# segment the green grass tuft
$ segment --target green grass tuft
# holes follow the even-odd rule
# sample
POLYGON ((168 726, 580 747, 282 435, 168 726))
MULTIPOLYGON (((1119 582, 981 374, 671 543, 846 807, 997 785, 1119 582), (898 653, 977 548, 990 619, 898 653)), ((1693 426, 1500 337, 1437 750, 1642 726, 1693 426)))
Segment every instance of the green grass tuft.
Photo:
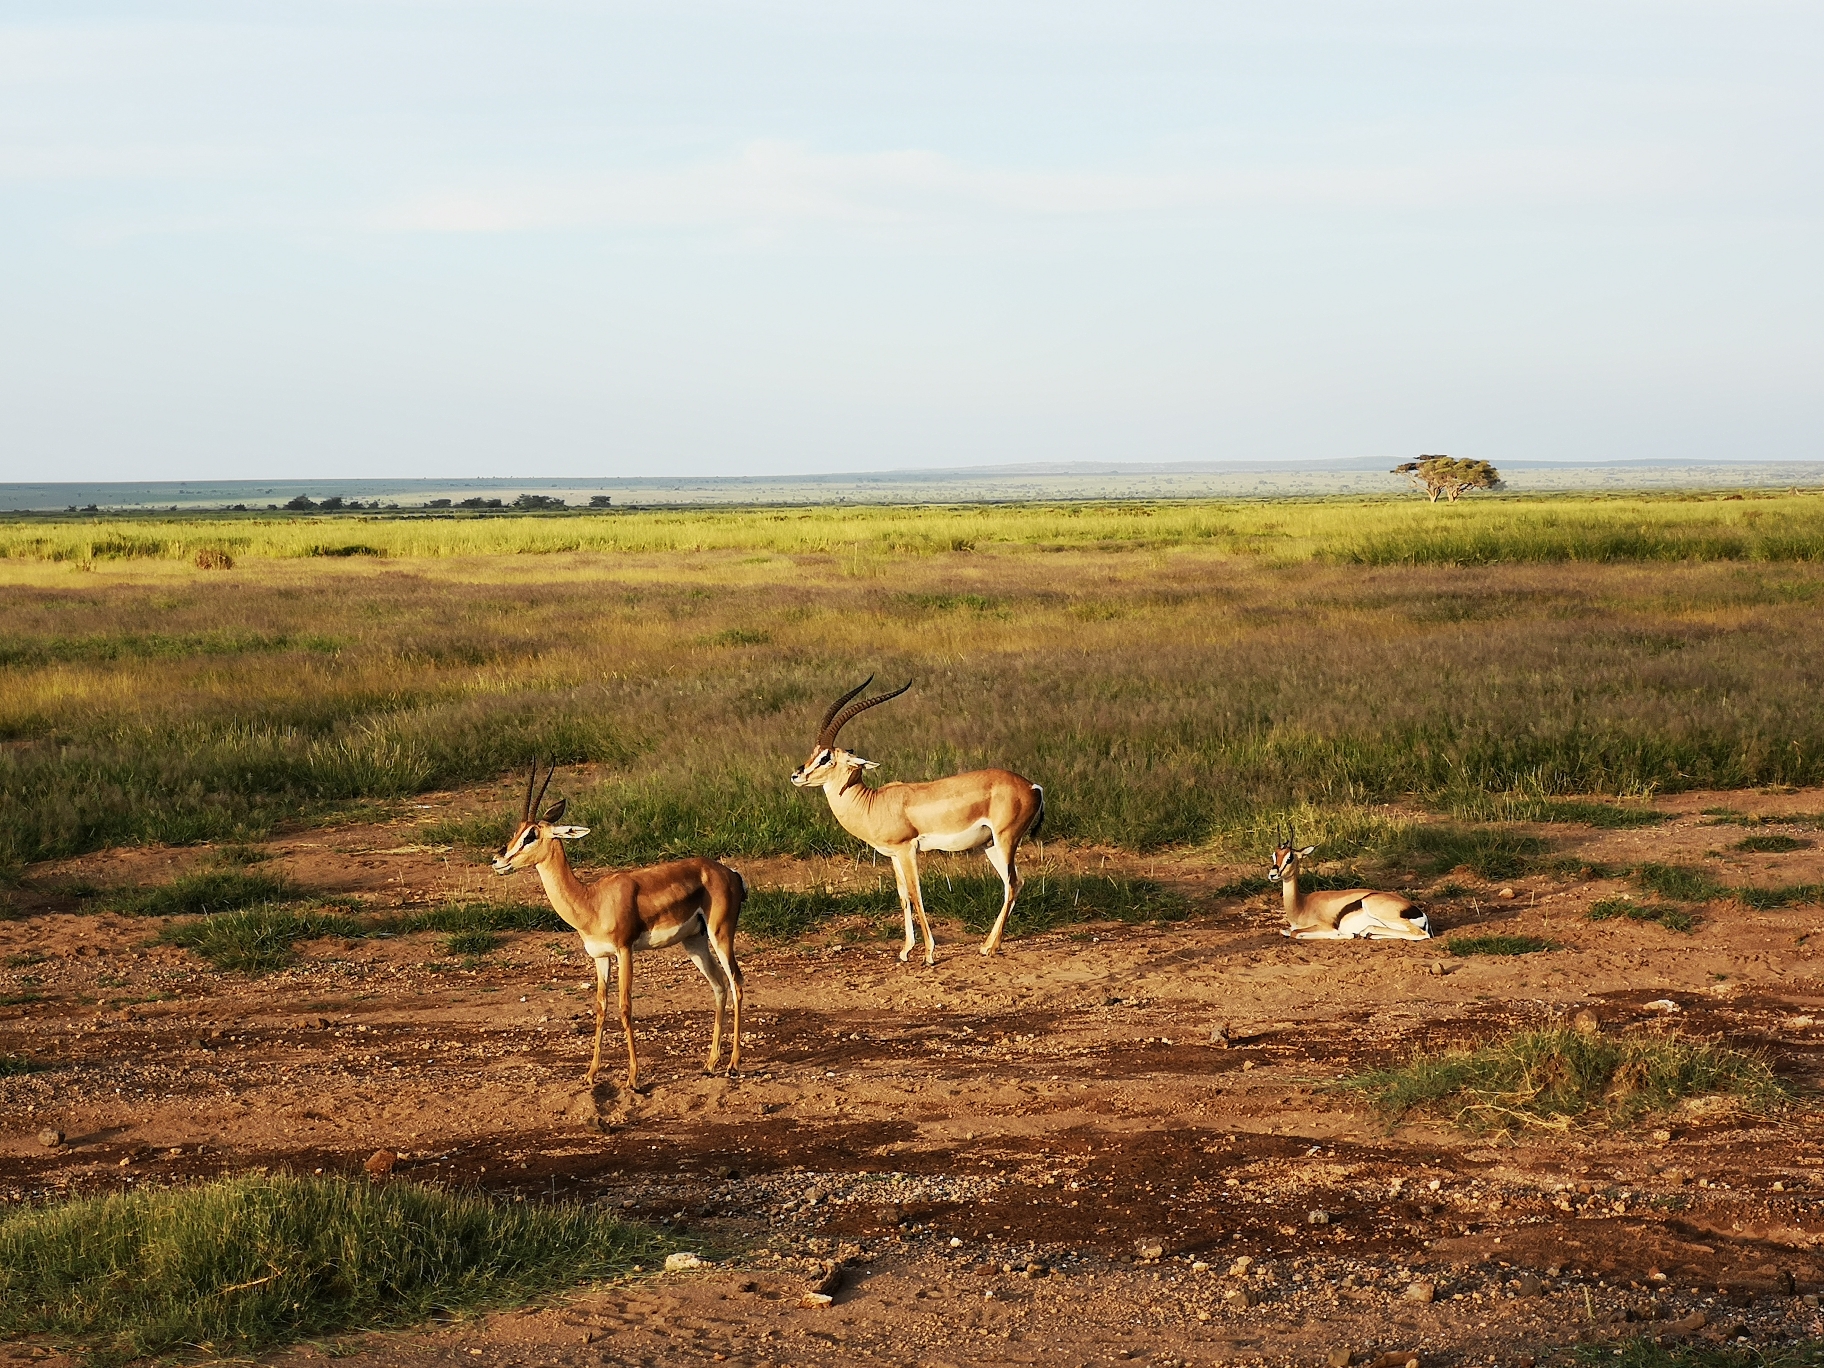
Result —
POLYGON ((1733 896, 1746 906, 1755 910, 1772 910, 1797 904, 1824 903, 1824 884, 1800 884, 1767 888, 1741 887, 1733 890, 1733 896))
POLYGON ((1785 853, 1811 848, 1814 843, 1809 840, 1776 833, 1749 836, 1730 847, 1737 851, 1756 853, 1785 853))
POLYGON ((99 1365, 200 1350, 214 1358, 253 1354, 286 1342, 349 1330, 406 1326, 438 1314, 467 1313, 521 1303, 571 1285, 622 1274, 662 1249, 655 1234, 577 1205, 505 1204, 399 1182, 381 1184, 333 1177, 246 1176, 194 1186, 81 1199, 0 1217, 0 1337, 43 1336, 99 1365))
POLYGON ((1442 824, 1407 827, 1394 833, 1380 848, 1381 857, 1430 875, 1445 874, 1464 867, 1484 879, 1510 878, 1523 872, 1535 858, 1548 851, 1548 843, 1542 838, 1495 827, 1464 827, 1442 824))
POLYGON ((485 901, 453 904, 425 911, 376 919, 368 925, 371 933, 406 934, 423 931, 437 931, 455 934, 513 931, 567 931, 572 929, 547 905, 485 901))
POLYGON ((1619 1127, 1648 1112, 1663 1111, 1688 1096, 1732 1095, 1753 1108, 1777 1103, 1785 1094, 1764 1060, 1744 1053, 1671 1035, 1640 1031, 1614 1036, 1582 1033, 1558 1026, 1522 1033, 1469 1050, 1417 1057, 1403 1066, 1346 1079, 1342 1086, 1368 1094, 1385 1114, 1395 1119, 1416 1111, 1441 1115, 1472 1130, 1564 1129, 1579 1121, 1619 1127))
POLYGON ((444 945, 445 953, 451 955, 485 955, 499 948, 504 942, 504 938, 496 932, 484 930, 468 930, 455 933, 447 938, 444 945))
POLYGON ((1686 909, 1662 904, 1641 904, 1629 897, 1621 896, 1601 899, 1591 905, 1586 915, 1590 921, 1602 921, 1620 917, 1637 921, 1654 922, 1672 930, 1687 933, 1694 932, 1700 920, 1686 909))
POLYGON ((1534 936, 1507 934, 1491 934, 1482 936, 1453 938, 1444 945, 1449 954, 1460 957, 1479 956, 1515 956, 1562 949, 1556 942, 1534 936))
POLYGON ((107 910, 137 916, 160 917, 220 913, 295 897, 298 893, 284 879, 264 874, 222 870, 206 870, 184 875, 166 884, 143 888, 116 889, 102 895, 98 902, 107 910))
POLYGON ((1646 863, 1632 871, 1634 880, 1639 887, 1669 900, 1693 902, 1706 902, 1726 895, 1728 890, 1703 870, 1689 866, 1654 863, 1646 863))
POLYGON ((43 1071, 51 1067, 49 1064, 18 1055, 0 1055, 0 1078, 22 1076, 43 1071))

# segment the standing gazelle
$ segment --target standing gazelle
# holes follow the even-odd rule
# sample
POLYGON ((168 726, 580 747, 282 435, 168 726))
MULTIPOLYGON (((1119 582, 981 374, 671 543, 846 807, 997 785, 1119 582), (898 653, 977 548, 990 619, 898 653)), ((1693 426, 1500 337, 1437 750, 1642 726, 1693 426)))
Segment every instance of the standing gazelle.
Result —
POLYGON ((963 852, 987 847, 987 857, 1004 884, 1004 898, 1000 912, 979 951, 986 956, 996 952, 1023 882, 1015 864, 1018 844, 1041 825, 1044 811, 1043 788, 1010 771, 998 769, 974 771, 924 783, 893 782, 876 789, 863 782, 862 773, 879 765, 834 745, 839 731, 855 715, 904 694, 912 685, 860 702, 852 702, 872 681, 872 677, 839 698, 826 711, 810 756, 790 777, 794 786, 823 788, 834 816, 846 831, 890 858, 904 915, 905 940, 899 959, 907 961, 916 943, 914 917, 924 937, 927 965, 935 963, 935 943, 923 905, 917 861, 918 851, 963 852))
POLYGON ((710 985, 717 1007, 705 1072, 713 1072, 719 1060, 725 1008, 732 996, 733 1028, 730 1071, 740 1064, 743 976, 734 954, 734 940, 747 886, 739 873, 708 858, 690 858, 608 875, 587 886, 580 882, 569 866, 562 842, 588 835, 588 827, 559 825, 568 803, 562 799, 535 816, 555 769, 555 762, 534 797, 538 766, 534 761, 517 830, 493 860, 494 873, 503 876, 534 867, 557 915, 577 931, 596 971, 595 1040, 587 1081, 593 1085, 600 1067, 611 962, 618 978, 619 1015, 627 1049, 629 1089, 639 1085, 631 1009, 632 952, 680 944, 710 985))
POLYGON ((1289 829, 1276 848, 1268 879, 1282 885, 1285 914, 1290 925, 1284 934, 1294 939, 1426 939, 1431 935, 1428 919, 1412 902, 1401 895, 1361 888, 1310 892, 1301 896, 1297 883, 1300 858, 1314 854, 1315 846, 1296 849, 1289 829))

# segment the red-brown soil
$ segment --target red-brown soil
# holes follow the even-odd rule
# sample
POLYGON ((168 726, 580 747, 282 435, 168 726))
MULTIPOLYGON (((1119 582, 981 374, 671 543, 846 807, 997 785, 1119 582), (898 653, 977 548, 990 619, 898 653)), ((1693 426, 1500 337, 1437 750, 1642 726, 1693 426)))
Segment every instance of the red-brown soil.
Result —
MULTIPOLYGON (((343 1353, 378 1365, 483 1364, 1323 1362, 1328 1351, 1420 1350, 1428 1362, 1510 1362, 1579 1340, 1642 1333, 1769 1337, 1824 1334, 1814 1296, 1824 1284, 1824 1126, 1805 1098, 1824 1066, 1824 984, 1815 955, 1824 909, 1710 905, 1696 934, 1583 914, 1619 881, 1523 877, 1512 899, 1461 873, 1462 893, 1430 903, 1439 926, 1540 934, 1566 948, 1526 957, 1453 959, 1433 944, 1287 943, 1271 902, 1213 895, 1239 873, 1184 856, 1157 861, 1050 846, 1048 862, 1153 874, 1184 889, 1199 911, 1171 927, 1092 926, 1012 940, 990 961, 958 927, 941 934, 939 965, 898 964, 891 939, 742 945, 751 1003, 742 1075, 703 1077, 708 992, 679 953, 642 956, 634 985, 646 1090, 582 1085, 589 1044, 584 963, 573 937, 526 932, 478 962, 447 957, 438 935, 309 943, 295 967, 258 978, 218 973, 186 951, 149 945, 146 921, 57 910, 65 880, 156 882, 210 857, 202 850, 128 850, 34 871, 23 918, 0 926, 0 1050, 55 1066, 0 1082, 0 1200, 18 1202, 265 1167, 356 1170, 378 1148, 397 1150, 399 1175, 532 1199, 585 1198, 687 1231, 720 1266, 581 1292, 541 1310, 287 1351, 281 1360, 343 1353), (1611 1030, 1650 1019, 1766 1053, 1801 1102, 1775 1116, 1695 1107, 1621 1131, 1530 1132, 1512 1142, 1425 1123, 1391 1129, 1333 1081, 1431 1046, 1538 1023, 1582 1003, 1611 1030), (846 1257, 852 1272, 831 1308, 800 1307, 812 1258, 846 1257), (47 1149, 34 1136, 52 1125, 70 1138, 47 1149)), ((316 831, 271 842, 271 867, 314 889, 360 893, 377 908, 504 892, 480 864, 413 841, 412 821, 443 815, 451 797, 396 823, 316 831)), ((1681 796, 1667 825, 1619 832, 1549 828, 1564 853, 1619 865, 1651 859, 1703 864, 1727 884, 1824 883, 1824 850, 1745 856, 1726 851, 1744 832, 1696 815, 1714 803, 1764 813, 1824 810, 1817 793, 1681 796)), ((750 883, 875 877, 847 862, 744 861, 750 883)))

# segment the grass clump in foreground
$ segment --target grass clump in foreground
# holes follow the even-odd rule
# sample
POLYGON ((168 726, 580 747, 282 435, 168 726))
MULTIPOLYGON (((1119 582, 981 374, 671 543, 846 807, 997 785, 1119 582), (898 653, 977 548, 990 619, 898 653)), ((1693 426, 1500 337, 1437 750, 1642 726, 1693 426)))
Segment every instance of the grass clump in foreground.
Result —
POLYGON ((1482 936, 1454 938, 1446 942, 1445 948, 1454 956, 1515 956, 1561 949, 1556 942, 1538 937, 1509 934, 1491 934, 1482 936))
POLYGON ((1600 899, 1591 905, 1586 915, 1589 921, 1602 921, 1620 917, 1631 920, 1657 923, 1671 930, 1686 933, 1694 932, 1700 923, 1696 915, 1685 909, 1663 904, 1640 904, 1627 896, 1600 899))
POLYGON ((1752 1055, 1672 1035, 1638 1031, 1618 1035, 1584 1034, 1564 1025, 1521 1033, 1472 1049, 1415 1058, 1406 1065, 1345 1080, 1342 1086, 1368 1094, 1385 1114, 1394 1120, 1416 1111, 1439 1114, 1468 1129, 1514 1131, 1529 1127, 1564 1129, 1579 1121, 1619 1127, 1648 1112, 1666 1110, 1686 1097, 1729 1095, 1752 1107, 1770 1106, 1785 1095, 1766 1062, 1752 1055))
POLYGON ((1736 1348, 1698 1344, 1657 1343, 1654 1339, 1639 1336, 1614 1347, 1593 1344, 1572 1347, 1572 1362, 1592 1368, 1599 1364, 1609 1368, 1814 1368, 1824 1361, 1824 1341, 1809 1340, 1783 1346, 1736 1348))
POLYGON ((1737 851, 1752 853, 1788 853, 1809 848, 1813 845, 1812 841, 1779 833, 1751 835, 1735 843, 1731 848, 1737 851))
POLYGON ((131 915, 154 917, 208 914, 231 911, 295 896, 295 892, 281 877, 230 870, 207 870, 187 874, 160 886, 112 890, 99 900, 104 909, 131 915))
POLYGON ((527 1301, 563 1287, 624 1273, 662 1248, 655 1234, 577 1205, 504 1204, 404 1183, 379 1184, 336 1177, 246 1176, 186 1187, 82 1199, 14 1213, 0 1220, 0 1339, 43 1335, 101 1365, 198 1348, 219 1357, 249 1354, 289 1341, 349 1329, 405 1326, 436 1314, 469 1313, 527 1301))
POLYGON ((294 959, 296 942, 331 935, 359 938, 369 933, 367 924, 344 914, 265 906, 206 916, 165 926, 156 939, 162 943, 179 945, 198 952, 218 970, 262 973, 283 967, 294 959))

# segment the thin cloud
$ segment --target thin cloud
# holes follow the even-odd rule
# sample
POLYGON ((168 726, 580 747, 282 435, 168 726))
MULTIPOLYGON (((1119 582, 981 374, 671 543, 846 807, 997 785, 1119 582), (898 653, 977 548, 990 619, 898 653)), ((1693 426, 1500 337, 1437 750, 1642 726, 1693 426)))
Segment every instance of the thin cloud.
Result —
POLYGON ((381 210, 371 224, 382 231, 414 233, 485 233, 623 227, 714 227, 806 223, 882 225, 989 216, 1040 218, 1166 214, 1182 211, 1265 208, 1408 209, 1487 205, 1615 203, 1689 193, 1699 188, 1691 169, 1655 149, 1539 149, 1445 159, 1426 165, 1279 168, 1249 167, 1125 173, 1031 171, 973 167, 933 151, 911 150, 856 154, 821 153, 795 142, 755 141, 730 158, 674 169, 516 178, 420 194, 381 210))

